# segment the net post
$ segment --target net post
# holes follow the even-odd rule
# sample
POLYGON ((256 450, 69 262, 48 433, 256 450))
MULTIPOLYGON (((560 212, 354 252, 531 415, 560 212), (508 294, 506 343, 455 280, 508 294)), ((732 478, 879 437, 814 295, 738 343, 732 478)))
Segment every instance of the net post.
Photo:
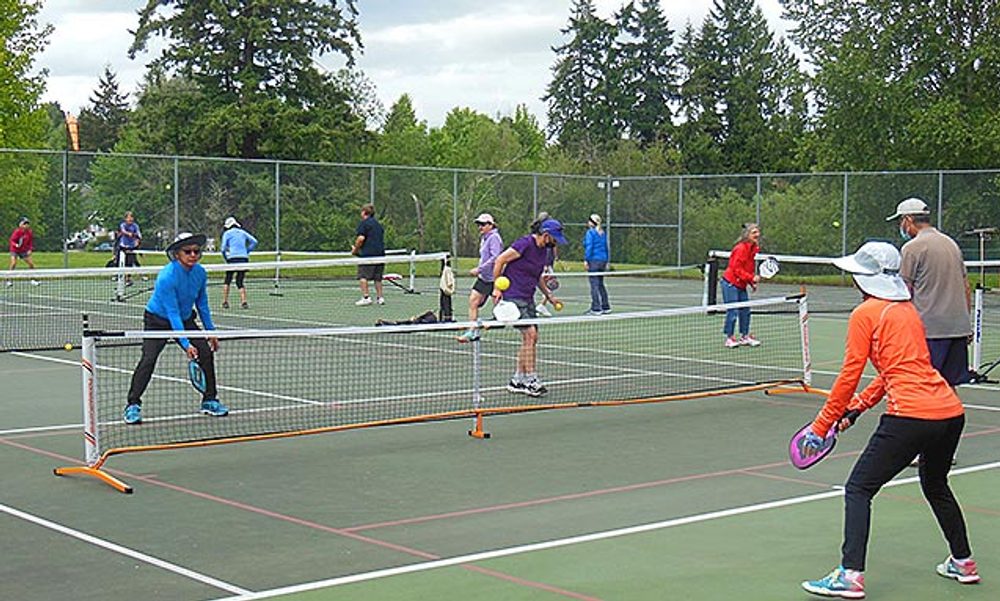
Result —
MULTIPOLYGON (((123 493, 130 494, 134 491, 129 485, 101 470, 104 460, 100 446, 100 424, 98 412, 98 394, 96 360, 96 337, 86 330, 82 338, 81 351, 81 364, 84 431, 84 458, 86 466, 57 467, 52 472, 58 476, 80 474, 94 477, 123 493)), ((85 324, 87 319, 85 314, 84 319, 85 324)))
POLYGON ((711 254, 706 262, 704 270, 703 306, 706 306, 718 304, 718 293, 717 289, 718 277, 718 257, 711 254))
POLYGON ((972 369, 978 372, 982 364, 982 336, 984 292, 982 283, 975 288, 974 298, 973 321, 972 369))
POLYGON ((474 438, 481 439, 490 439, 490 433, 484 431, 483 426, 483 415, 481 399, 480 366, 481 357, 480 348, 481 340, 477 339, 472 341, 473 371, 473 408, 475 415, 474 428, 468 431, 468 435, 474 438))
POLYGON ((410 251, 409 274, 409 284, 408 291, 411 293, 415 292, 415 287, 416 267, 415 260, 416 253, 415 249, 410 251))
POLYGON ((803 289, 803 295, 798 303, 798 307, 803 365, 803 382, 806 387, 810 387, 812 378, 808 320, 808 295, 805 294, 803 289))

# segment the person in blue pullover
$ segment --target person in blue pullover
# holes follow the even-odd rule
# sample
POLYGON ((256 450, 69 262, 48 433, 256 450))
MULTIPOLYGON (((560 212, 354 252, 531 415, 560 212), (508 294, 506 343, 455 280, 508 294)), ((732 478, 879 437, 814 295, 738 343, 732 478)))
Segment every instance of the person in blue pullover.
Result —
MULTIPOLYGON (((144 314, 144 330, 175 331, 200 329, 194 318, 199 317, 206 330, 214 330, 207 295, 207 273, 198 263, 206 237, 200 234, 181 233, 166 250, 170 262, 159 271, 153 294, 146 306, 144 314)), ((218 348, 218 339, 214 337, 190 339, 182 336, 177 341, 191 360, 196 360, 205 374, 206 385, 201 404, 201 412, 215 417, 228 415, 229 409, 217 399, 214 353, 218 348)), ((148 386, 160 354, 169 340, 148 338, 143 340, 141 358, 133 373, 124 414, 124 422, 129 425, 142 423, 141 397, 148 386)))
MULTIPOLYGON (((224 222, 224 231, 221 241, 221 252, 226 263, 249 263, 249 254, 259 245, 257 239, 241 227, 241 225, 234 217, 230 216, 224 222)), ((222 308, 229 309, 229 304, 228 300, 231 282, 235 273, 236 285, 239 291, 242 309, 248 309, 247 294, 244 281, 247 271, 226 271, 222 296, 222 308)))
MULTIPOLYGON (((602 274, 606 271, 609 259, 609 255, 606 232, 601 227, 602 220, 598 214, 592 214, 588 220, 588 229, 584 238, 584 264, 588 272, 602 274)), ((603 275, 594 275, 588 277, 591 295, 591 307, 586 313, 590 315, 610 314, 611 310, 603 275)))

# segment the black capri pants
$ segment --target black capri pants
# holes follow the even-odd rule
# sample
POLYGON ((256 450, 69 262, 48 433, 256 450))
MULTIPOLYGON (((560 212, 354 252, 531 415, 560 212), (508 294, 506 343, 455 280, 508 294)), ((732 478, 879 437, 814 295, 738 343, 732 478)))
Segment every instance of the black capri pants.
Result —
MULTIPOLYGON (((246 270, 240 271, 226 271, 224 284, 228 286, 232 281, 235 273, 236 286, 240 289, 244 288, 244 279, 247 272, 246 270)), ((249 257, 236 257, 231 259, 227 259, 227 263, 231 264, 242 263, 249 263, 249 257)))

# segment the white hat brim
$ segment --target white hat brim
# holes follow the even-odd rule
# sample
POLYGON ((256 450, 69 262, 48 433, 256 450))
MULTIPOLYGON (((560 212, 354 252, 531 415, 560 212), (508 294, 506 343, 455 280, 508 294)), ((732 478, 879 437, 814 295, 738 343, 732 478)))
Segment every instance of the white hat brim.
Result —
POLYGON ((833 260, 833 264, 840 269, 849 273, 870 276, 875 275, 878 273, 859 264, 853 254, 838 258, 833 260))
POLYGON ((862 291, 871 296, 887 300, 896 301, 901 301, 910 300, 911 296, 910 292, 903 279, 898 275, 891 275, 882 273, 874 275, 866 275, 857 273, 853 273, 853 277, 858 286, 862 291))

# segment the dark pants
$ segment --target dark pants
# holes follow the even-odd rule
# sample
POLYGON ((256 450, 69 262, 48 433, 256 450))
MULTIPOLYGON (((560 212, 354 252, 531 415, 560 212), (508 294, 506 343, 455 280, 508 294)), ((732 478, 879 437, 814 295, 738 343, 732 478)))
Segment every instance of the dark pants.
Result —
POLYGON ((930 353, 932 365, 952 387, 966 383, 972 380, 972 374, 969 369, 968 354, 968 339, 964 336, 959 337, 935 339, 927 339, 928 348, 930 353))
MULTIPOLYGON (((129 405, 141 405, 141 397, 151 380, 159 355, 169 341, 168 339, 145 338, 142 343, 142 353, 141 358, 133 373, 127 401, 129 405)), ((206 380, 206 389, 203 395, 203 400, 215 399, 217 395, 214 356, 205 338, 189 338, 190 342, 198 351, 198 362, 204 372, 206 380)), ((144 330, 159 331, 168 331, 173 329, 169 321, 147 311, 144 315, 144 330)), ((184 323, 184 330, 200 330, 195 320, 195 312, 184 323)))
POLYGON ((965 423, 965 415, 945 420, 924 420, 883 415, 878 426, 855 465, 846 484, 844 538, 842 549, 842 566, 847 569, 864 570, 870 528, 871 500, 880 489, 896 475, 906 468, 914 457, 920 454, 919 475, 922 491, 949 545, 952 557, 963 559, 971 556, 963 514, 948 484, 948 472, 965 423))
MULTIPOLYGON (((224 284, 228 286, 232 282, 234 274, 237 288, 240 289, 244 288, 244 281, 247 271, 226 271, 225 276, 224 284)), ((242 257, 238 257, 236 258, 228 259, 227 263, 233 264, 238 263, 248 263, 250 258, 242 257)))
MULTIPOLYGON (((590 286, 591 302, 590 310, 594 312, 611 310, 608 297, 608 293, 604 283, 604 276, 588 276, 590 286)), ((588 261, 588 272, 604 272, 607 266, 607 261, 588 261)))

